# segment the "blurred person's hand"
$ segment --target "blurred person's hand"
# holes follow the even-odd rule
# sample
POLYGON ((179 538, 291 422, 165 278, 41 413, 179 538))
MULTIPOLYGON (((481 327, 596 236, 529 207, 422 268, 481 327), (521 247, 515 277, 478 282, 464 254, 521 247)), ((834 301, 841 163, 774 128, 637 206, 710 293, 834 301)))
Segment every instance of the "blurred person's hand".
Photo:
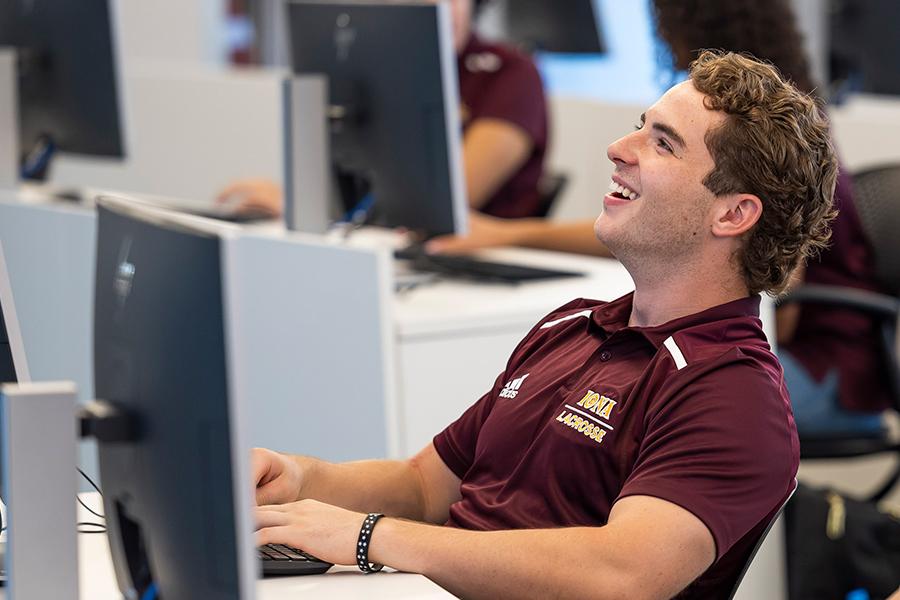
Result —
POLYGON ((216 204, 230 205, 236 214, 255 214, 274 218, 281 216, 283 208, 283 195, 280 186, 273 182, 265 179, 246 179, 237 181, 228 186, 219 193, 216 198, 216 204))
POLYGON ((493 217, 474 211, 470 211, 468 219, 469 231, 466 236, 447 235, 437 237, 426 243, 427 252, 436 253, 456 254, 470 252, 478 249, 491 247, 516 245, 519 241, 521 220, 510 220, 493 217))

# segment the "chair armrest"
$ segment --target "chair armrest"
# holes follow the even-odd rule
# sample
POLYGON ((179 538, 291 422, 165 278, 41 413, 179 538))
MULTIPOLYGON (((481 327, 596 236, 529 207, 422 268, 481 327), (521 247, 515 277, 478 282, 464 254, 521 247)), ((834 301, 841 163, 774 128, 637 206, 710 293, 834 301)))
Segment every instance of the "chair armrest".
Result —
POLYGON ((896 319, 900 313, 900 299, 887 295, 849 287, 812 284, 806 284, 775 300, 778 307, 792 303, 811 303, 826 304, 859 310, 878 317, 896 319))

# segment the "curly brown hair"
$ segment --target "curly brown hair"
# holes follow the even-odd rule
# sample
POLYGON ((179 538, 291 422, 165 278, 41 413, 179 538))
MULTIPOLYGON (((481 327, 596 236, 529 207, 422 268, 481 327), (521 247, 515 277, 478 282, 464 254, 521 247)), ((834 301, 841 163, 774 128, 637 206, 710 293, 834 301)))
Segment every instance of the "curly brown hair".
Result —
POLYGON ((724 123, 706 133, 705 142, 716 165, 702 183, 717 196, 736 193, 752 193, 764 203, 760 220, 746 235, 745 241, 735 257, 743 271, 750 293, 784 291, 791 274, 806 258, 824 248, 830 236, 829 221, 834 218, 833 198, 838 168, 827 121, 817 100, 784 81, 774 67, 746 56, 728 52, 704 51, 690 66, 690 78, 696 89, 705 95, 706 108, 725 112, 724 123))
POLYGON ((735 52, 745 52, 773 64, 802 91, 809 93, 814 91, 809 65, 793 11, 788 0, 653 0, 653 11, 658 35, 670 48, 675 68, 687 70, 691 62, 704 49, 717 49, 735 52))

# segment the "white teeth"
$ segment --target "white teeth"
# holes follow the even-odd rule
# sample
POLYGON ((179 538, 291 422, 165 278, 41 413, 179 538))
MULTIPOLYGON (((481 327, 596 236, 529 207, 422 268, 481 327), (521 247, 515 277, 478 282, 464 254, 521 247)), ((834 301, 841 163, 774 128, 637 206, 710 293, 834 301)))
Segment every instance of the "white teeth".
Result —
POLYGON ((625 186, 620 185, 613 181, 611 181, 609 185, 609 190, 618 193, 624 197, 633 200, 637 198, 638 194, 625 186))

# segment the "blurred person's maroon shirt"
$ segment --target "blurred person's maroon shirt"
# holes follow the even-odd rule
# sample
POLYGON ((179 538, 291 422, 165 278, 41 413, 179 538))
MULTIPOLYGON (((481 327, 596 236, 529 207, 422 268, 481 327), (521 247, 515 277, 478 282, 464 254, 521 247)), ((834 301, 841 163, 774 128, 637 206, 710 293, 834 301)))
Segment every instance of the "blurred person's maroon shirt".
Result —
POLYGON ((481 118, 498 119, 512 124, 523 130, 533 142, 533 148, 527 160, 497 191, 481 208, 481 212, 497 217, 512 218, 535 216, 540 208, 539 181, 541 177, 548 140, 548 119, 542 83, 539 73, 529 57, 509 47, 485 42, 473 35, 457 59, 463 128, 464 132, 472 122, 481 118))
POLYGON ((748 297, 654 327, 628 327, 633 295, 608 303, 578 299, 545 317, 518 346, 491 390, 433 440, 444 463, 461 479, 461 500, 452 505, 447 525, 474 530, 547 528, 606 525, 613 503, 628 495, 656 496, 685 508, 706 524, 716 543, 716 561, 680 598, 726 598, 749 554, 792 488, 800 457, 797 436, 780 364, 771 352, 758 317, 759 297, 748 297))

